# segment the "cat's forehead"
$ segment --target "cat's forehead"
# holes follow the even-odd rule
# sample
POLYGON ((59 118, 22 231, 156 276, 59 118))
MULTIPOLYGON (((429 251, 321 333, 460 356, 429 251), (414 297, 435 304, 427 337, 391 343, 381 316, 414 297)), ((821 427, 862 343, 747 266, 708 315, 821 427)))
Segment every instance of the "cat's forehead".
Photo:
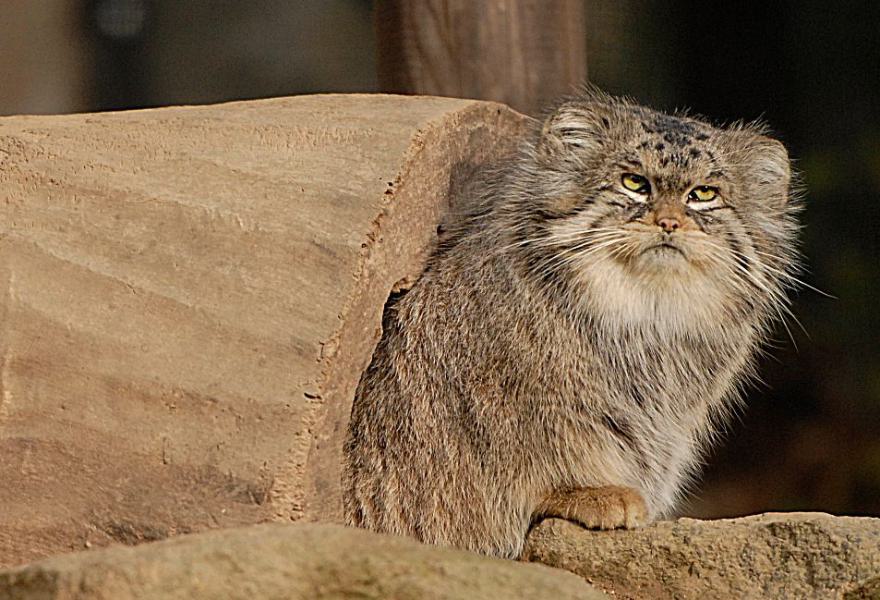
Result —
POLYGON ((645 174, 660 178, 670 187, 689 185, 700 179, 724 179, 726 172, 717 137, 723 132, 712 125, 692 118, 667 114, 642 107, 631 107, 624 111, 622 134, 618 140, 622 143, 619 149, 622 159, 636 167, 641 167, 645 174))

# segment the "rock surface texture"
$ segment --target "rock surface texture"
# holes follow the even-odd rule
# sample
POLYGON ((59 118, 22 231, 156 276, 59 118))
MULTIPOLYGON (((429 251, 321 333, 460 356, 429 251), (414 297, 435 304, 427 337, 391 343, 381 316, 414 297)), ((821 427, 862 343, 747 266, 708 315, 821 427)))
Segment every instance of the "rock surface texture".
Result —
POLYGON ((361 599, 526 599, 611 598, 641 600, 690 599, 874 600, 880 597, 880 519, 835 517, 816 513, 792 513, 713 521, 682 519, 634 531, 593 532, 559 520, 546 521, 533 529, 523 558, 559 568, 492 559, 465 552, 422 545, 410 540, 323 524, 269 524, 184 536, 132 548, 120 546, 52 558, 21 568, 0 571, 0 600, 102 600, 198 598, 361 599))
POLYGON ((436 235, 437 225, 472 168, 511 149, 526 119, 501 105, 455 99, 324 95, 228 104, 87 115, 0 118, 0 483, 0 565, 14 565, 83 547, 154 540, 181 533, 275 520, 339 520, 341 509, 338 493, 340 450, 354 389, 378 339, 384 302, 395 286, 406 286, 418 276, 436 235))
POLYGON ((768 513, 744 518, 704 521, 688 519, 660 523, 636 531, 591 532, 565 521, 549 520, 538 525, 531 533, 523 558, 571 571, 617 598, 636 599, 795 599, 880 598, 880 519, 833 516, 821 513, 768 513))
POLYGON ((608 597, 574 575, 546 567, 488 558, 461 551, 425 546, 407 539, 384 536, 334 525, 305 524, 301 525, 264 525, 193 535, 132 548, 113 548, 55 558, 18 570, 0 573, 0 598, 7 600, 274 600, 433 600, 488 600, 509 599, 598 600, 608 597))

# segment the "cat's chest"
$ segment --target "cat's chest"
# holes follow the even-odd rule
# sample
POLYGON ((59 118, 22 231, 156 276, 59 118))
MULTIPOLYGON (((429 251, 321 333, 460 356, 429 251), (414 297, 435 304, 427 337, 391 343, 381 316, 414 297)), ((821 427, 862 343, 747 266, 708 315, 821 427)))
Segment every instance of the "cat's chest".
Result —
MULTIPOLYGON (((664 337, 651 332, 596 333, 590 332, 577 336, 569 335, 557 342, 557 347, 569 349, 560 353, 554 367, 558 377, 572 380, 574 384, 598 381, 621 393, 633 393, 629 388, 636 385, 642 392, 666 390, 672 393, 675 389, 688 390, 710 386, 714 380, 727 374, 731 366, 737 364, 750 345, 737 331, 723 335, 709 335, 696 331, 690 334, 664 337)), ((552 349, 547 349, 542 354, 552 357, 552 349)))
POLYGON ((569 341, 569 350, 553 354, 553 350, 545 350, 545 367, 524 375, 539 387, 534 393, 552 404, 550 418, 558 427, 581 429, 585 436, 598 429, 625 444, 634 438, 664 437, 664 432, 675 431, 690 438, 697 437, 707 418, 725 403, 743 371, 749 346, 746 342, 737 343, 729 336, 725 340, 691 337, 659 341, 631 336, 595 336, 591 339, 569 341))

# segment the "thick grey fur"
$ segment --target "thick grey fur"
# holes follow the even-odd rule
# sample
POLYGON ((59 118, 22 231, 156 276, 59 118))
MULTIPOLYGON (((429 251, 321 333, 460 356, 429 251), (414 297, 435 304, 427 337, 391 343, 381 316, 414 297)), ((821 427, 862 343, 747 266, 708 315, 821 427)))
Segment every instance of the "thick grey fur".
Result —
POLYGON ((357 391, 345 451, 345 508, 349 524, 504 557, 517 557, 539 506, 554 491, 612 485, 635 489, 643 496, 651 519, 670 514, 698 469, 703 455, 730 414, 772 323, 789 311, 786 290, 795 280, 798 201, 791 192, 791 168, 786 150, 757 124, 736 124, 722 128, 685 115, 668 115, 592 90, 560 102, 523 142, 519 153, 487 178, 481 194, 455 223, 416 284, 387 311, 381 341, 357 391), (620 183, 628 171, 650 180, 650 195, 635 194, 620 183), (705 183, 719 189, 715 203, 691 203, 688 192, 705 183), (668 234, 658 225, 661 214, 679 219, 681 227, 668 234))

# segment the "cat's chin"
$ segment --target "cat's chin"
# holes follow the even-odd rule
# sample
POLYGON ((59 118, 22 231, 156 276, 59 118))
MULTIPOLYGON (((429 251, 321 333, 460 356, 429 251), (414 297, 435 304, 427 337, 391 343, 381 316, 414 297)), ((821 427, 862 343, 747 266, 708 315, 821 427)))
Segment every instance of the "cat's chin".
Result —
POLYGON ((576 281, 581 287, 584 310, 602 323, 624 326, 636 326, 680 332, 699 330, 718 322, 719 314, 724 314, 727 292, 708 276, 681 251, 665 248, 656 249, 648 248, 624 261, 609 257, 603 260, 595 260, 578 271, 576 281))

